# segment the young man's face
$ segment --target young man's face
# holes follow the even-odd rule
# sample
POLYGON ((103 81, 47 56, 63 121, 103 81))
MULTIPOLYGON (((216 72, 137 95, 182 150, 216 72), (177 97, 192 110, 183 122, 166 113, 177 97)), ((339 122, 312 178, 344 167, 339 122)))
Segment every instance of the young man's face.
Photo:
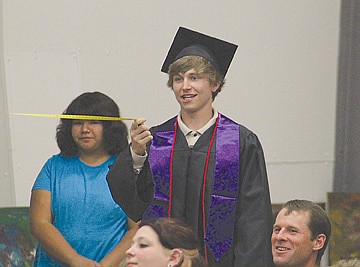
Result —
POLYGON ((176 98, 181 107, 181 112, 192 113, 196 113, 207 112, 212 111, 212 93, 218 89, 219 85, 215 86, 211 85, 207 77, 201 76, 198 75, 195 70, 191 69, 185 73, 181 73, 173 76, 173 90, 176 98))
POLYGON ((273 261, 277 267, 282 266, 286 267, 293 266, 315 266, 318 247, 317 240, 311 240, 311 231, 308 226, 309 219, 309 213, 305 211, 292 211, 290 214, 286 215, 287 209, 282 209, 277 216, 274 226, 271 240, 272 242, 272 247, 273 261))

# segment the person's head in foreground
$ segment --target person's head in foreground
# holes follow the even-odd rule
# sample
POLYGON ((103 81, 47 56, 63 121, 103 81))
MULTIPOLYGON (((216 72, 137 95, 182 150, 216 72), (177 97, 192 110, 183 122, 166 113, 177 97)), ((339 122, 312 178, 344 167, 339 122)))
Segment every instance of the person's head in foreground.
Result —
POLYGON ((155 220, 141 222, 138 230, 133 238, 132 245, 126 252, 126 266, 149 267, 204 267, 205 265, 203 258, 199 253, 198 246, 198 242, 192 230, 177 219, 160 218, 155 220))
POLYGON ((271 237, 273 260, 276 267, 293 267, 297 266, 306 267, 312 267, 319 263, 330 238, 331 230, 331 225, 328 217, 323 209, 315 203, 307 200, 291 200, 286 203, 277 215, 273 228, 272 239, 271 237))

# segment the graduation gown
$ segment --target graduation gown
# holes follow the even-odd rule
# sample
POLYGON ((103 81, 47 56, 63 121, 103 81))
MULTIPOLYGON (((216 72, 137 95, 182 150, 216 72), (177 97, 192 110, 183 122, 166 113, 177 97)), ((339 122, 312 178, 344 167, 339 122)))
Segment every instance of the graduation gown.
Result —
MULTIPOLYGON (((240 133, 239 183, 237 197, 233 242, 231 247, 220 260, 216 261, 212 253, 208 251, 208 260, 209 266, 242 266, 250 267, 255 266, 262 267, 273 266, 271 251, 271 236, 273 219, 264 157, 261 145, 256 135, 245 127, 240 125, 239 129, 240 133)), ((173 161, 173 186, 172 205, 170 217, 179 218, 189 225, 197 235, 202 249, 204 241, 202 219, 202 207, 201 194, 205 164, 209 145, 215 124, 199 138, 193 148, 189 148, 184 134, 178 129, 175 143, 173 161)), ((108 173, 107 180, 114 199, 125 211, 131 219, 136 221, 141 219, 145 210, 152 201, 154 190, 152 173, 147 159, 140 173, 134 172, 130 150, 128 149, 120 154, 108 173)), ((213 187, 216 146, 216 142, 214 142, 208 164, 209 164, 206 182, 205 203, 205 213, 208 218, 213 187)), ((173 131, 176 116, 166 122, 150 129, 153 136, 156 136, 157 132, 173 131)))

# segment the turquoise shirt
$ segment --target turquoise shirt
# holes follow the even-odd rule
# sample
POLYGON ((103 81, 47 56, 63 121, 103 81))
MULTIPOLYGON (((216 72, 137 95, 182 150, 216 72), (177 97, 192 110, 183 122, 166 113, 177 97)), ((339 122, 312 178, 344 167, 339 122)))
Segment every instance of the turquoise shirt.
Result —
MULTIPOLYGON (((120 241, 127 232, 127 217, 124 211, 114 202, 107 184, 106 177, 110 165, 114 163, 116 157, 112 156, 105 162, 98 166, 89 166, 80 161, 78 157, 67 158, 60 155, 55 155, 48 160, 40 172, 33 186, 33 190, 38 189, 47 190, 51 192, 52 201, 51 205, 54 218, 53 224, 61 233, 67 241, 80 255, 98 262, 110 252, 120 241)), ((63 266, 48 255, 40 245, 38 245, 34 263, 34 267, 63 266)))

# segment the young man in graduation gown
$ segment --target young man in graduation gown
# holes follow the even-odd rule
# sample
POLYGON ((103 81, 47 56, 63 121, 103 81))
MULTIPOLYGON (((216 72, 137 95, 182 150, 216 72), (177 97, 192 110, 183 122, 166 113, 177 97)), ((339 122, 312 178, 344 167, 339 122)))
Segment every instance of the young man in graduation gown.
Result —
POLYGON ((260 267, 273 266, 271 252, 272 214, 269 190, 263 151, 257 136, 247 128, 233 121, 213 108, 212 102, 224 84, 224 78, 237 48, 236 45, 184 28, 180 26, 161 70, 169 74, 168 86, 172 89, 180 107, 179 114, 160 125, 148 129, 144 119, 135 120, 132 125, 130 131, 132 141, 129 149, 120 155, 108 174, 108 183, 114 199, 126 212, 131 219, 136 220, 160 217, 173 217, 182 219, 193 229, 201 243, 201 250, 210 267, 217 266, 229 266, 260 267))

